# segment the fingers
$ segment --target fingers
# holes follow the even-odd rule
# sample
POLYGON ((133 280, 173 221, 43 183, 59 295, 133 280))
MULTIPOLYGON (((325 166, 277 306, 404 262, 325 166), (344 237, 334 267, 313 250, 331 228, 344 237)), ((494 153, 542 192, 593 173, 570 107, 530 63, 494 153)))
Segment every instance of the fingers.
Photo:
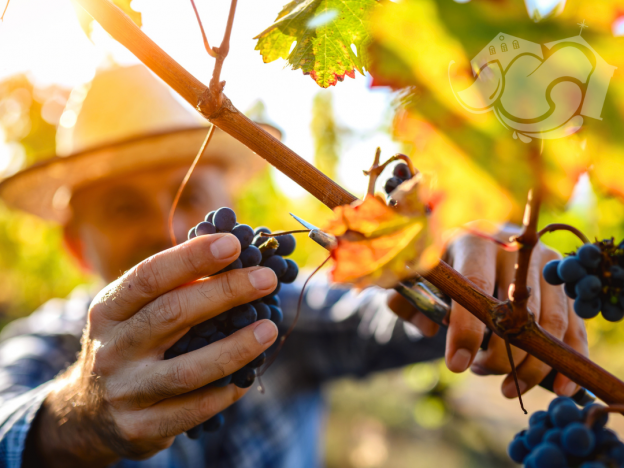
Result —
POLYGON ((429 319, 412 306, 410 302, 400 294, 396 292, 391 292, 388 296, 388 305, 391 310, 404 320, 411 323, 417 327, 425 337, 430 337, 435 336, 439 329, 439 325, 438 325, 429 319))
POLYGON ((132 398, 128 400, 140 408, 144 408, 165 399, 195 390, 221 378, 231 374, 253 360, 271 345, 275 341, 278 332, 275 324, 269 320, 262 320, 243 329, 224 339, 200 349, 169 360, 158 361, 132 377, 138 382, 132 389, 132 398))
POLYGON ((146 304, 165 293, 179 286, 202 277, 216 273, 234 261, 240 253, 240 243, 232 234, 213 234, 215 235, 200 236, 177 246, 152 256, 134 267, 100 293, 95 299, 89 316, 98 315, 109 320, 124 321, 146 304))
MULTIPOLYGON (((564 336, 563 341, 577 351, 585 356, 589 356, 587 339, 587 335, 584 322, 581 318, 577 316, 573 309, 573 301, 567 298, 568 312, 568 327, 564 336)), ((554 386, 554 391, 559 395, 573 396, 580 387, 562 374, 558 373, 555 379, 554 386)))
POLYGON ((192 326, 213 317, 238 305, 245 304, 270 294, 277 285, 277 278, 272 269, 261 267, 250 268, 235 270, 191 283, 162 295, 124 322, 118 324, 115 338, 116 348, 127 356, 129 352, 134 352, 136 356, 140 356, 141 351, 155 355, 161 355, 192 326))

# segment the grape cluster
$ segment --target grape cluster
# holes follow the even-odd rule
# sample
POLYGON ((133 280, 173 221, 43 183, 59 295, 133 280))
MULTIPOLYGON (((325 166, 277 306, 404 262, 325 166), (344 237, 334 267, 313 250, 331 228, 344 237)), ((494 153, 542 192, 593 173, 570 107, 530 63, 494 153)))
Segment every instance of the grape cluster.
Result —
POLYGON ((388 196, 388 204, 392 206, 395 203, 389 198, 390 193, 396 189, 400 184, 407 180, 411 179, 413 175, 410 170, 408 165, 405 163, 399 163, 394 167, 393 172, 393 176, 386 181, 384 185, 384 190, 388 196))
POLYGON ((529 468, 617 468, 624 467, 624 445, 614 432, 604 427, 608 420, 608 413, 603 413, 589 421, 589 415, 592 408, 601 405, 593 404, 581 409, 569 397, 558 397, 551 402, 547 411, 538 411, 532 414, 529 420, 529 428, 518 433, 508 447, 508 454, 512 460, 529 468))
MULTIPOLYGON (((165 353, 165 359, 171 359, 182 354, 196 350, 220 340, 259 320, 269 319, 278 324, 283 320, 283 313, 280 307, 280 300, 277 295, 283 283, 291 283, 297 278, 298 266, 294 261, 282 257, 292 254, 296 246, 295 238, 290 234, 267 237, 272 232, 264 226, 254 230, 248 225, 238 223, 235 212, 229 208, 225 207, 209 213, 204 220, 190 230, 187 238, 224 232, 230 232, 240 241, 241 253, 237 259, 216 274, 237 269, 261 265, 273 269, 278 279, 278 285, 270 295, 247 304, 237 306, 219 315, 194 326, 169 349, 165 353)), ((266 356, 264 352, 243 368, 210 384, 213 387, 223 387, 231 383, 241 388, 246 388, 252 385, 256 376, 256 370, 265 362, 266 356)), ((194 440, 201 435, 202 429, 207 432, 215 432, 224 424, 224 416, 220 413, 185 433, 194 440)))
POLYGON ((555 260, 546 264, 543 270, 544 279, 550 284, 555 285, 563 284, 566 295, 574 300, 574 310, 579 317, 586 319, 593 318, 601 312, 605 319, 612 322, 620 321, 624 316, 624 241, 617 247, 612 239, 584 245, 575 253, 561 260, 555 260))

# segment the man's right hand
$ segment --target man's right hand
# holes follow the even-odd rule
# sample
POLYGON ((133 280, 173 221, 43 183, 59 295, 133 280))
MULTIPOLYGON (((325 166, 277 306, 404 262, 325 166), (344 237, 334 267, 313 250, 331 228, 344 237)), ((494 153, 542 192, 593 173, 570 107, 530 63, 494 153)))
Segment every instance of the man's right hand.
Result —
POLYGON ((270 294, 277 286, 277 278, 271 269, 259 267, 240 269, 209 277, 233 262, 240 254, 240 244, 232 234, 217 234, 208 236, 200 236, 145 260, 105 288, 92 303, 83 337, 82 351, 77 362, 55 380, 56 384, 44 403, 33 431, 39 459, 48 467, 105 466, 121 458, 144 459, 171 445, 175 436, 207 420, 239 399, 246 391, 231 384, 222 388, 211 388, 208 384, 243 367, 270 346, 277 338, 277 328, 270 320, 261 320, 220 341, 170 360, 163 360, 164 353, 193 326, 232 308, 270 294))

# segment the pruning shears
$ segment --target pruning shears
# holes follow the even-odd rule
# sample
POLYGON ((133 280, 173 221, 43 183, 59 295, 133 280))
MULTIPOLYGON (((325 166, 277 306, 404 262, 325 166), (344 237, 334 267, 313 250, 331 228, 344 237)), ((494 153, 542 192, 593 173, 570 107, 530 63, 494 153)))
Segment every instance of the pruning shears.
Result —
MULTIPOLYGON (((447 327, 449 323, 451 308, 451 299, 421 277, 417 276, 412 280, 400 282, 394 289, 409 301, 412 305, 436 324, 447 327)), ((330 250, 336 245, 336 237, 325 232, 295 215, 290 213, 293 218, 310 231, 308 237, 325 249, 330 250)), ((578 405, 585 406, 595 401, 595 394, 582 387, 572 398, 578 405)), ((539 385, 552 392, 557 371, 553 368, 539 385)), ((487 327, 484 338, 480 349, 487 350, 492 331, 487 327)))

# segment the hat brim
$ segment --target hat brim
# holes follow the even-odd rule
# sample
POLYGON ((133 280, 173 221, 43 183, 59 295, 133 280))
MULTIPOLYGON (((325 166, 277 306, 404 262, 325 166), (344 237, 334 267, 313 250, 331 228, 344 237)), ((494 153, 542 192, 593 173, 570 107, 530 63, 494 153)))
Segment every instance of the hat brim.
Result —
MULTIPOLYGON (((19 172, 0 183, 0 196, 8 206, 22 210, 47 220, 63 223, 67 220, 67 202, 70 194, 78 189, 103 180, 143 170, 169 166, 190 165, 200 148, 210 127, 197 127, 144 136, 75 154, 65 157, 53 157, 19 172)), ((209 164, 222 167, 231 187, 238 181, 243 182, 265 166, 265 161, 240 142, 216 127, 211 141, 200 160, 200 164, 209 164)), ((262 124, 263 128, 277 138, 281 136, 279 130, 271 126, 262 124)))

